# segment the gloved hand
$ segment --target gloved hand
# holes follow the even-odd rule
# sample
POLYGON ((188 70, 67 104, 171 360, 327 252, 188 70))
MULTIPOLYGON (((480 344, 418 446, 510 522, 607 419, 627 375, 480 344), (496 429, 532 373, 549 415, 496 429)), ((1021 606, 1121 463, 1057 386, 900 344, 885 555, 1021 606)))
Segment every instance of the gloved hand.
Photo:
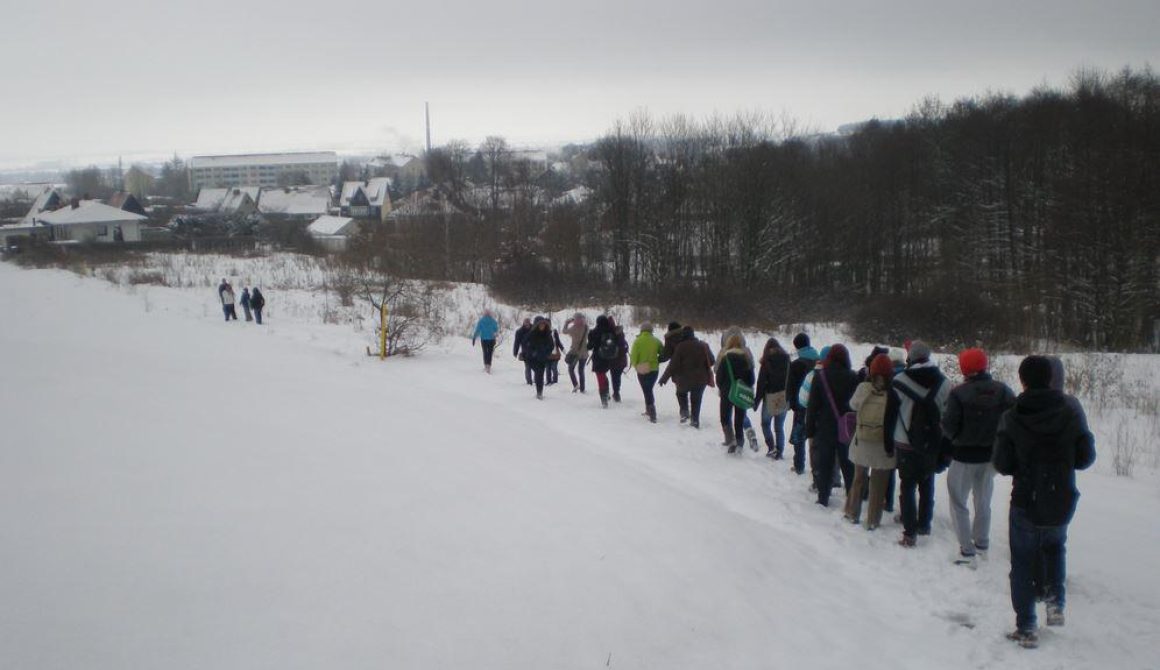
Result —
POLYGON ((658 383, 658 385, 662 387, 666 385, 667 384, 667 380, 660 380, 658 383))

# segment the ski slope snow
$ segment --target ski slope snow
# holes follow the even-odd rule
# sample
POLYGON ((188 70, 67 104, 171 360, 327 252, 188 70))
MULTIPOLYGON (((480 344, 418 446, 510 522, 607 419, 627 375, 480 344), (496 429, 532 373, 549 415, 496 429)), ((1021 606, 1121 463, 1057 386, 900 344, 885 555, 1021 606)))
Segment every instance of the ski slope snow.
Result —
POLYGON ((96 279, 0 264, 0 443, 0 668, 497 668, 1154 668, 1160 655, 1160 579, 1156 572, 1160 503, 1154 480, 1081 473, 1082 498, 1069 543, 1070 594, 1067 628, 1046 630, 1039 651, 1020 650, 1002 638, 1013 623, 1007 592, 1007 480, 997 482, 992 555, 974 571, 957 566, 941 477, 934 533, 911 552, 896 547, 896 525, 871 534, 843 522, 839 509, 813 505, 805 478, 751 452, 727 458, 718 445, 715 393, 707 396, 701 432, 678 426, 670 386, 659 390, 660 424, 646 423, 634 377, 625 378, 624 404, 602 411, 594 394, 570 394, 566 378, 538 403, 509 352, 498 351, 495 375, 483 375, 477 351, 459 339, 414 358, 378 362, 361 352, 365 338, 346 327, 271 317, 268 324, 222 323, 204 290, 151 288, 146 298, 96 279))

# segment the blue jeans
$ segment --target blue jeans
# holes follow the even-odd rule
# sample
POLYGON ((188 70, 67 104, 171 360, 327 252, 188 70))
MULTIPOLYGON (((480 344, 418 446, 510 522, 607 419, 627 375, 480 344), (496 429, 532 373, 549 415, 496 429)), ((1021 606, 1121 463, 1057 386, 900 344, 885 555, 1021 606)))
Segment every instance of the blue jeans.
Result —
POLYGON ((652 408, 655 404, 655 399, 653 390, 659 376, 659 371, 653 371, 644 375, 638 375, 638 379, 645 399, 646 408, 652 408))
POLYGON ((1048 605, 1063 609, 1065 604, 1066 556, 1067 526, 1035 526, 1024 509, 1011 505, 1009 515, 1009 540, 1011 555, 1010 588, 1012 604, 1016 614, 1016 628, 1022 631, 1034 631, 1037 627, 1036 604, 1036 562, 1042 561, 1042 578, 1046 581, 1043 585, 1048 605))
POLYGON ((762 409, 762 429, 766 444, 769 449, 780 453, 784 451, 785 441, 784 423, 786 416, 785 412, 775 415, 769 415, 766 406, 763 402, 762 409), (776 442, 775 440, 774 433, 776 433, 776 442))

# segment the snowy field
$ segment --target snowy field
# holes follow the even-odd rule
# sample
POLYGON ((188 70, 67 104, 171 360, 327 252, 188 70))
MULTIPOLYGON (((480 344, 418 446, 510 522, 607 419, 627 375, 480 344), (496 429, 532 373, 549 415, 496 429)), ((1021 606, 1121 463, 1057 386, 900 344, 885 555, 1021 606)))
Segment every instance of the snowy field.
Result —
MULTIPOLYGON (((169 288, 0 264, 0 437, 0 669, 220 668, 1126 668, 1160 668, 1160 494, 1154 438, 1155 357, 1120 357, 1124 380, 1096 416, 1098 464, 1078 478, 1083 497, 1070 531, 1068 626, 1044 631, 1040 650, 1021 650, 1002 638, 1014 625, 1007 590, 1006 514, 1009 480, 997 480, 991 556, 974 570, 958 567, 941 476, 933 535, 911 552, 895 546, 899 528, 889 522, 872 534, 842 521, 839 494, 829 511, 814 506, 806 478, 749 451, 739 458, 722 454, 714 394, 707 395, 700 432, 678 426, 671 386, 659 390, 660 424, 648 425, 634 377, 625 378, 624 404, 602 411, 594 394, 570 394, 566 380, 537 403, 507 345, 498 351, 495 374, 487 376, 469 340, 454 336, 413 358, 381 362, 364 354, 373 326, 316 289, 324 279, 317 270, 273 261, 195 257, 161 262, 169 288), (222 323, 213 286, 227 274, 236 288, 259 281, 269 302, 266 325, 222 323), (1134 477, 1115 477, 1109 443, 1124 426, 1141 441, 1134 477)), ((449 296, 448 329, 464 336, 487 297, 478 287, 455 287, 449 296)), ((815 331, 815 344, 829 344, 837 334, 815 331)))

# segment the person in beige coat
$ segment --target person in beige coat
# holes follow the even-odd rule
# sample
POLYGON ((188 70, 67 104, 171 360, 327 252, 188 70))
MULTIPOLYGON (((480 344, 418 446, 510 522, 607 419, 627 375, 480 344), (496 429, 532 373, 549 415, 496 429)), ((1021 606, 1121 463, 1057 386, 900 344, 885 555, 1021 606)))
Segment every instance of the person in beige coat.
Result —
POLYGON ((893 369, 889 356, 880 353, 870 362, 868 379, 857 386, 849 405, 858 415, 857 428, 850 452, 850 458, 855 466, 854 479, 846 502, 845 518, 853 523, 860 523, 863 493, 868 481, 869 485, 869 508, 864 526, 868 530, 875 530, 880 524, 892 470, 896 467, 894 455, 888 454, 885 448, 885 410, 893 369))

